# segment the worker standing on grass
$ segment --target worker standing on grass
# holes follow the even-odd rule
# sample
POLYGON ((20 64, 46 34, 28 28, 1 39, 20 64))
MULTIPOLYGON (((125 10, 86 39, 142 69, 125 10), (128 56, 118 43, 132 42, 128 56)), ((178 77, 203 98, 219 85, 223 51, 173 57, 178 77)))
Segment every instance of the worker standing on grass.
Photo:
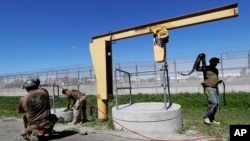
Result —
POLYGON ((204 93, 205 93, 207 97, 208 105, 206 113, 204 115, 204 123, 209 125, 212 123, 216 124, 220 124, 220 122, 217 122, 215 119, 215 115, 219 106, 219 99, 218 84, 222 82, 223 81, 219 80, 218 75, 219 73, 217 68, 216 67, 219 62, 220 64, 220 59, 215 57, 214 57, 209 60, 210 65, 208 66, 200 66, 200 62, 199 61, 196 65, 196 70, 199 71, 203 71, 204 75, 204 83, 202 83, 202 85, 204 89, 204 93))
POLYGON ((74 124, 74 125, 80 122, 83 123, 87 122, 86 106, 86 98, 85 93, 83 93, 77 90, 64 89, 63 88, 62 93, 66 95, 68 100, 67 103, 67 109, 66 107, 65 111, 72 109, 70 108, 73 108, 73 119, 71 123, 68 124, 74 124), (73 101, 72 105, 71 103, 70 105, 72 99, 73 101), (82 118, 81 116, 82 114, 82 118))

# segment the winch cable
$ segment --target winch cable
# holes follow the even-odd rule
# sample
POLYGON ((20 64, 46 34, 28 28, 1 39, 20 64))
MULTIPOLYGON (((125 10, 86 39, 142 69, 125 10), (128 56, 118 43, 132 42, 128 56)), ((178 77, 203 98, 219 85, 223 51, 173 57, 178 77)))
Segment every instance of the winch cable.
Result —
MULTIPOLYGON (((199 55, 201 59, 202 63, 203 77, 205 79, 207 79, 207 75, 206 68, 207 64, 206 66, 206 58, 205 60, 206 57, 204 53, 203 53, 199 55)), ((199 63, 199 62, 198 61, 198 63, 199 63)))
POLYGON ((124 129, 137 135, 145 138, 150 140, 151 141, 193 141, 197 140, 198 141, 206 139, 214 139, 212 140, 220 139, 218 137, 214 136, 206 136, 194 138, 189 139, 173 140, 158 139, 154 139, 145 135, 139 133, 124 126, 115 120, 110 116, 106 114, 101 110, 94 104, 87 99, 86 100, 87 102, 94 107, 99 111, 106 116, 112 121, 119 125, 124 129))
POLYGON ((225 92, 225 85, 224 81, 221 80, 221 82, 223 85, 223 98, 224 108, 226 111, 227 107, 226 99, 225 92))
MULTIPOLYGON (((205 55, 206 54, 202 53, 198 55, 193 66, 192 70, 188 73, 177 72, 181 75, 186 76, 187 76, 192 74, 196 68, 197 64, 201 62, 199 61, 202 61, 202 67, 205 67, 206 66, 205 55)), ((205 71, 203 72, 204 76, 206 76, 206 72, 205 71)))
MULTIPOLYGON (((188 73, 187 74, 179 72, 179 74, 184 75, 182 76, 187 76, 192 74, 196 68, 196 67, 198 64, 198 63, 202 62, 203 78, 204 79, 208 78, 207 77, 206 70, 206 59, 205 59, 206 57, 204 53, 202 53, 198 55, 196 60, 191 71, 188 73)), ((220 80, 223 85, 223 95, 224 109, 228 108, 227 107, 226 101, 225 90, 225 85, 224 81, 220 80)))
MULTIPOLYGON (((86 98, 87 99, 85 99, 87 103, 88 103, 92 106, 97 110, 106 116, 112 121, 119 125, 124 129, 126 129, 126 130, 135 134, 149 140, 150 141, 193 141, 210 140, 220 140, 222 141, 222 138, 219 136, 204 136, 198 137, 187 139, 174 140, 160 139, 154 139, 145 135, 141 134, 126 127, 121 124, 115 120, 110 116, 106 114, 101 110, 94 104, 91 102, 86 98)), ((54 86, 58 87, 62 89, 66 89, 60 85, 53 83, 48 83, 46 84, 41 84, 40 86, 44 87, 49 86, 54 86)))
POLYGON ((227 108, 226 98, 225 93, 225 85, 224 80, 222 84, 223 84, 223 97, 225 109, 227 108))

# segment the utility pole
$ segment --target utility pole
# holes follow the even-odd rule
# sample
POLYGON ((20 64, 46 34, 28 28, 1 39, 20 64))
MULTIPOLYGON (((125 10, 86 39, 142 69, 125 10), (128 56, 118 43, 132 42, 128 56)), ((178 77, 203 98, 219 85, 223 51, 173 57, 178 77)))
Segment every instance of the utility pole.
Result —
POLYGON ((76 51, 77 47, 73 46, 72 47, 72 64, 75 65, 76 65, 76 51))

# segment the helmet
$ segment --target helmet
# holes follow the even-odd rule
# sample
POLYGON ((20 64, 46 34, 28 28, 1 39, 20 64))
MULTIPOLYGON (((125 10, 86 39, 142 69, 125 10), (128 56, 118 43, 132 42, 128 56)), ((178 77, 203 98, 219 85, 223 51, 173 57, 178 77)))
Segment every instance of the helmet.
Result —
POLYGON ((209 60, 210 64, 212 62, 220 63, 220 59, 215 57, 213 57, 209 60))
POLYGON ((23 89, 25 89, 31 87, 38 87, 40 84, 40 80, 38 79, 28 79, 30 80, 26 80, 23 85, 23 89))

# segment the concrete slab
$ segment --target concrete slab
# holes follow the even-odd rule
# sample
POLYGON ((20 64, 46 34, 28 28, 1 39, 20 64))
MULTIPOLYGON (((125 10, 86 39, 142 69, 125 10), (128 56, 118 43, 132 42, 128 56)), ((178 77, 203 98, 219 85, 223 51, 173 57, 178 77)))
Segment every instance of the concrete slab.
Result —
POLYGON ((112 116, 114 123, 115 128, 117 129, 130 130, 141 133, 152 134, 160 134, 158 135, 169 133, 173 133, 175 132, 182 127, 181 106, 178 104, 172 103, 172 105, 169 109, 164 108, 164 103, 160 102, 146 102, 144 103, 135 103, 131 105, 127 104, 121 105, 112 108, 112 116))

